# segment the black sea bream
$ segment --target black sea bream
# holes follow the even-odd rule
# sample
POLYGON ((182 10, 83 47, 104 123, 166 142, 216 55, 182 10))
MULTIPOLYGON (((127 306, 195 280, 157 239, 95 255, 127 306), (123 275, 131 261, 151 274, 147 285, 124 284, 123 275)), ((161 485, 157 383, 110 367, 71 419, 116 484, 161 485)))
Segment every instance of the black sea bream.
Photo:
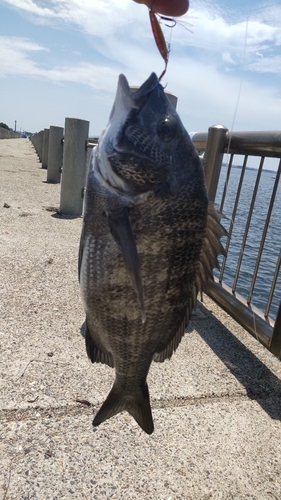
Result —
POLYGON ((100 362, 115 368, 116 377, 112 390, 92 422, 95 427, 123 410, 128 411, 146 433, 151 434, 154 428, 146 379, 152 361, 161 362, 170 357, 179 345, 196 299, 197 293, 203 289, 217 262, 217 255, 224 252, 219 239, 226 233, 220 224, 221 216, 208 203, 201 161, 190 138, 173 106, 169 102, 156 75, 152 76, 133 94, 124 75, 120 75, 115 101, 108 123, 93 154, 92 164, 87 183, 83 226, 79 256, 79 279, 86 315, 85 332, 87 353, 92 362, 100 362))

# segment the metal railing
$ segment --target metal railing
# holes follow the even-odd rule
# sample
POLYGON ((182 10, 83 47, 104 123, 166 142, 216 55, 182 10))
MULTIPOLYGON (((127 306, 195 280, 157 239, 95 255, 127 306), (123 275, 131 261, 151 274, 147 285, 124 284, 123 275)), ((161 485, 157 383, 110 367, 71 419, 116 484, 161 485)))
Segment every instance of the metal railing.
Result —
MULTIPOLYGON (((192 139, 199 153, 204 153, 203 160, 209 199, 218 202, 221 210, 228 218, 228 228, 229 237, 225 246, 229 255, 221 260, 221 271, 208 286, 208 294, 238 322, 276 355, 281 356, 281 307, 280 303, 281 287, 279 272, 281 263, 281 188, 280 184, 281 164, 281 131, 273 132, 237 132, 230 134, 227 128, 220 126, 210 127, 208 133, 195 133, 192 139), (263 183, 263 165, 270 158, 279 160, 270 197, 267 204, 262 206, 266 214, 257 231, 254 241, 250 238, 259 198, 260 187, 263 183), (256 176, 252 183, 253 192, 248 197, 249 203, 246 209, 240 205, 248 173, 248 160, 257 159, 259 156, 259 164, 255 170, 256 176), (267 272, 266 279, 270 284, 266 292, 266 304, 263 308, 256 301, 256 292, 259 282, 259 275, 266 267, 270 268, 270 273, 267 272), (237 188, 232 189, 233 199, 233 206, 230 212, 227 202, 232 187, 232 174, 237 156, 239 158, 240 172, 237 188), (271 231, 274 218, 275 233, 270 254, 271 261, 268 266, 264 259, 267 235, 271 231), (245 261, 248 267, 247 273, 248 285, 241 288, 241 282, 247 282, 243 268, 245 261), (247 255, 249 240, 257 255, 247 255), (237 235, 237 223, 244 209, 243 222, 237 235), (227 171, 223 162, 226 152, 229 156, 227 171), (231 258, 233 244, 237 245, 235 259, 231 258), (271 317, 272 304, 275 308, 275 318, 271 317), (221 184, 225 174, 225 182, 221 184), (218 194, 221 190, 220 201, 218 194)), ((84 187, 91 149, 97 144, 97 138, 88 138, 88 121, 67 118, 65 127, 68 146, 68 155, 66 155, 66 144, 64 139, 63 161, 65 165, 62 182, 60 212, 70 216, 81 216, 82 212, 84 187)), ((31 138, 37 153, 42 152, 43 130, 31 138)))
POLYGON ((231 260, 231 270, 234 276, 230 277, 228 271, 230 265, 228 256, 222 259, 220 272, 213 282, 209 281, 208 288, 208 295, 249 332, 263 343, 275 355, 280 356, 281 350, 281 301, 276 297, 277 285, 281 262, 281 252, 280 248, 281 230, 280 225, 280 239, 276 242, 272 251, 274 255, 270 280, 271 284, 266 296, 266 304, 263 311, 252 303, 258 276, 263 272, 268 263, 262 260, 266 239, 274 207, 278 201, 279 220, 275 219, 274 223, 279 223, 281 219, 281 203, 277 199, 281 170, 281 131, 265 132, 241 132, 229 133, 228 129, 222 126, 209 127, 208 133, 197 133, 193 135, 192 139, 199 153, 204 153, 203 160, 207 188, 210 201, 218 201, 216 195, 221 178, 224 155, 228 153, 229 159, 219 205, 220 211, 225 212, 225 202, 229 189, 234 189, 230 181, 235 159, 239 154, 239 166, 240 176, 234 199, 231 213, 227 215, 229 219, 228 238, 226 244, 226 252, 234 241, 236 245, 236 261, 231 260), (261 185, 261 180, 264 164, 266 158, 274 158, 279 159, 277 170, 274 174, 274 181, 269 201, 266 207, 263 201, 263 211, 266 210, 265 220, 261 224, 253 246, 258 250, 256 255, 246 256, 246 249, 249 239, 249 231, 253 226, 253 215, 258 207, 257 194, 261 185), (234 231, 236 222, 241 211, 241 193, 244 183, 248 160, 253 157, 259 157, 259 164, 255 170, 256 176, 247 211, 243 208, 244 227, 240 226, 238 236, 234 231), (243 292, 237 291, 239 278, 243 280, 241 265, 246 262, 248 271, 249 283, 248 287, 243 286, 243 292), (275 320, 269 316, 273 298, 279 305, 275 320), (241 154, 244 157, 241 164, 241 154))

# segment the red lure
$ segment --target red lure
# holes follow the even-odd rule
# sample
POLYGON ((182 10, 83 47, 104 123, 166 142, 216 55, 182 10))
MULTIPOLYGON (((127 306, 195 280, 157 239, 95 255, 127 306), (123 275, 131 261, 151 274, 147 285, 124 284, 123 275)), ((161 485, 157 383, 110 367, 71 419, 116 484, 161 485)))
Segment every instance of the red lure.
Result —
MULTIPOLYGON (((156 16, 156 14, 151 8, 149 11, 149 15, 152 31, 154 36, 155 42, 160 53, 165 62, 165 67, 162 73, 159 78, 159 82, 165 74, 167 67, 168 61, 169 49, 164 37, 160 24, 156 16)), ((160 19, 162 19, 174 23, 168 27, 173 27, 176 25, 176 21, 172 18, 161 16, 159 15, 160 19)))

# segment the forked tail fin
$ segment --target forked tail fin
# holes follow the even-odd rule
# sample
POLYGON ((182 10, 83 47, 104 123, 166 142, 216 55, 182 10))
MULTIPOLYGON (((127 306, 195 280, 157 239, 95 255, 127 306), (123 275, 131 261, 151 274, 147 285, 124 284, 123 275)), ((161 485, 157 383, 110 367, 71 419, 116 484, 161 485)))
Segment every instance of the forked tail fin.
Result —
POLYGON ((117 387, 115 382, 107 398, 93 420, 93 426, 99 426, 101 423, 124 410, 128 411, 133 417, 141 428, 148 434, 152 433, 154 429, 153 419, 152 416, 149 398, 149 393, 147 384, 143 385, 141 392, 136 395, 129 396, 117 387))

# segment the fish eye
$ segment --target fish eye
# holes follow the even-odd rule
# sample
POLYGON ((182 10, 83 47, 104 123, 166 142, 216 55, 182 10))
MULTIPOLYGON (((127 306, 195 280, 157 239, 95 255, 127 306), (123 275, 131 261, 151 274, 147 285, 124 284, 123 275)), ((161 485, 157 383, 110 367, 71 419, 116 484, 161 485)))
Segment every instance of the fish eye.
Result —
POLYGON ((157 128, 157 133, 160 139, 165 142, 169 142, 170 141, 175 137, 176 133, 176 129, 174 121, 169 117, 166 117, 158 123, 157 128))

